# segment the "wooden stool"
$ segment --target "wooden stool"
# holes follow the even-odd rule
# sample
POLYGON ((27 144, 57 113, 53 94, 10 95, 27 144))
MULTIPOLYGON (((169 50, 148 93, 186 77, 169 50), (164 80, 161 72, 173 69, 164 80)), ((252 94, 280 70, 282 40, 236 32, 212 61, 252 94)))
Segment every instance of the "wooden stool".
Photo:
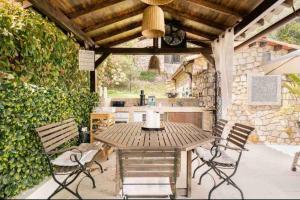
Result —
POLYGON ((107 127, 111 126, 115 124, 115 118, 114 113, 91 113, 90 116, 90 143, 94 142, 94 135, 96 131, 98 131, 97 132, 107 128, 107 127), (96 128, 93 127, 95 126, 96 128))

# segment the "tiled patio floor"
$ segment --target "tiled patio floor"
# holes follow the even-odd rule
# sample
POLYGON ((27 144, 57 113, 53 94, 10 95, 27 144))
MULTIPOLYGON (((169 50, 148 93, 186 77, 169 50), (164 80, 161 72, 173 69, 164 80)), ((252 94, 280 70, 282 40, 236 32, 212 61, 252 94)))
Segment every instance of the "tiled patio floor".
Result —
MULTIPOLYGON (((264 145, 248 145, 249 152, 247 152, 243 155, 240 167, 234 179, 244 192, 245 198, 267 198, 271 199, 278 198, 300 198, 300 170, 293 172, 290 170, 293 157, 278 151, 264 145)), ((81 194, 83 198, 117 198, 113 196, 114 188, 114 174, 115 170, 114 165, 115 159, 113 154, 110 160, 102 164, 107 170, 104 174, 100 174, 98 170, 94 172, 97 188, 93 189, 91 187, 91 183, 87 178, 81 183, 80 188, 81 194)), ((208 193, 213 184, 213 182, 210 176, 206 176, 202 185, 197 184, 199 176, 205 169, 204 167, 203 170, 198 172, 196 179, 193 179, 192 188, 192 198, 202 199, 208 197, 208 193)), ((241 198, 238 192, 230 186, 225 184, 214 192, 213 198, 241 198)), ((55 188, 52 182, 48 181, 29 195, 27 195, 27 198, 46 198, 55 188)), ((74 198, 72 195, 65 191, 56 195, 55 198, 74 198)))

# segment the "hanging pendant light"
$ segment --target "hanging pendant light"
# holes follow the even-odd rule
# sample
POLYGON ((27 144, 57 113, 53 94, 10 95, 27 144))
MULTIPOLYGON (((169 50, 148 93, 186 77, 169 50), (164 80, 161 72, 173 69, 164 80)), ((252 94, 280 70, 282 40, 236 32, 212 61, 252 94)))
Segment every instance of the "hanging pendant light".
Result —
POLYGON ((149 63, 148 70, 148 71, 152 71, 153 72, 161 74, 160 73, 160 62, 159 58, 155 55, 151 56, 149 63))
POLYGON ((144 11, 143 16, 142 31, 142 35, 146 37, 147 38, 158 38, 164 36, 165 32, 164 14, 162 9, 160 7, 156 6, 148 6, 144 11))
POLYGON ((140 0, 143 2, 150 5, 164 5, 169 3, 173 1, 174 0, 140 0))

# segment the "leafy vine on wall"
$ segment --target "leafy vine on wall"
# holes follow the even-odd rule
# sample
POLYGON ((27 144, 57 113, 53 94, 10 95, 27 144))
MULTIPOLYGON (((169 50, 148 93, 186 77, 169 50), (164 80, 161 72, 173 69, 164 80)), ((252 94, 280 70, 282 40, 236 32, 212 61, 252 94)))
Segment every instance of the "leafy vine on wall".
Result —
POLYGON ((89 92, 88 72, 83 72, 78 70, 78 52, 79 46, 70 35, 65 34, 52 23, 31 9, 25 10, 19 5, 8 0, 0 0, 0 199, 5 198, 12 197, 29 188, 39 183, 45 176, 49 175, 49 171, 43 155, 40 141, 34 128, 69 118, 74 117, 79 126, 88 126, 89 114, 97 98, 95 94, 89 92))

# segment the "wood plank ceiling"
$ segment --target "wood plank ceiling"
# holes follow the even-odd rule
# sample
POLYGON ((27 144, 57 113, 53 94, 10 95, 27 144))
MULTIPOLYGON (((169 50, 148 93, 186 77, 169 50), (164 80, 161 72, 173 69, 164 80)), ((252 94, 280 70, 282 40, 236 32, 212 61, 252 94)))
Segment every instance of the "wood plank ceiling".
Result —
MULTIPOLYGON (((64 16, 64 25, 69 24, 70 29, 74 30, 80 33, 80 39, 86 41, 90 45, 95 45, 106 48, 118 45, 141 36, 142 14, 147 5, 138 0, 45 0, 41 1, 37 0, 30 0, 34 7, 45 14, 52 19, 57 15, 64 16), (45 13, 44 9, 48 9, 52 8, 51 13, 45 13)), ((241 23, 245 23, 239 30, 244 30, 248 22, 245 21, 251 13, 253 23, 253 10, 267 1, 259 0, 175 0, 171 3, 160 7, 164 10, 166 21, 175 20, 179 22, 180 28, 187 32, 188 42, 207 48, 213 40, 217 38, 225 29, 232 27, 241 23)), ((270 5, 274 5, 281 0, 268 0, 270 5)))

